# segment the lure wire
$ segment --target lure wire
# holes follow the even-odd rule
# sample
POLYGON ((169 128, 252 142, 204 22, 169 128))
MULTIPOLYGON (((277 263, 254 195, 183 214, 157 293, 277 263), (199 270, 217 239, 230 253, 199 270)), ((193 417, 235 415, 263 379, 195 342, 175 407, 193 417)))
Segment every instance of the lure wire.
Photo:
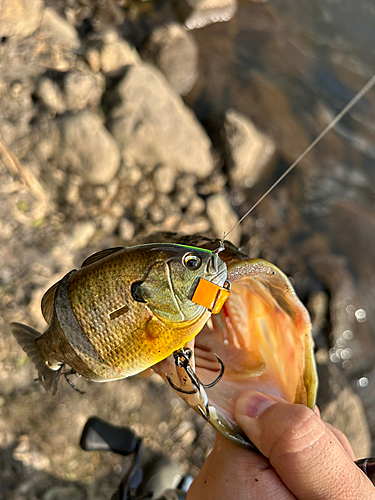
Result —
POLYGON ((224 239, 243 222, 243 221, 276 187, 301 161, 326 135, 357 103, 375 84, 375 73, 368 81, 348 103, 344 107, 323 130, 315 139, 300 155, 289 167, 259 199, 240 219, 226 234, 224 231, 223 237, 220 241, 220 248, 222 247, 224 239))

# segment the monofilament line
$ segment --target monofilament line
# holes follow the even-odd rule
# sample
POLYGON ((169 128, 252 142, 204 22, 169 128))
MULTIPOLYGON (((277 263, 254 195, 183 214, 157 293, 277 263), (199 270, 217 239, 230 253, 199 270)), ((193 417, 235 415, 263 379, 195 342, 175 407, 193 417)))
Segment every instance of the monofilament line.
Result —
POLYGON ((264 198, 270 194, 273 190, 296 166, 323 138, 355 105, 372 87, 375 83, 375 73, 372 77, 362 88, 323 130, 316 138, 277 180, 245 214, 229 231, 228 233, 224 233, 223 240, 235 229, 239 226, 242 222, 261 202, 264 198))

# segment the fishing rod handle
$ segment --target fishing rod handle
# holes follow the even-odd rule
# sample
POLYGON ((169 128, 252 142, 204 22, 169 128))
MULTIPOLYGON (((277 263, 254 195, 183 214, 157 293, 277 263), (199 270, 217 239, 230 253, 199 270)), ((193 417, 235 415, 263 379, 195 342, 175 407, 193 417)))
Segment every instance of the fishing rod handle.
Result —
POLYGON ((355 463, 365 474, 375 486, 375 457, 370 457, 364 459, 356 460, 355 463))

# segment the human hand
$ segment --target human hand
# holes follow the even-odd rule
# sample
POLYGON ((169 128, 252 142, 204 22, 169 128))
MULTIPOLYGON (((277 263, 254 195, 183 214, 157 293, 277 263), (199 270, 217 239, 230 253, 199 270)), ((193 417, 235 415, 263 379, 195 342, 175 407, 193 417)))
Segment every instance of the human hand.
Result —
POLYGON ((375 487, 365 475, 354 463, 355 457, 347 439, 342 433, 320 419, 318 409, 314 412, 305 406, 292 404, 280 398, 253 391, 249 391, 242 394, 236 404, 235 413, 236 420, 246 434, 264 456, 243 449, 217 432, 214 448, 189 489, 187 500, 295 500, 375 500, 375 487))

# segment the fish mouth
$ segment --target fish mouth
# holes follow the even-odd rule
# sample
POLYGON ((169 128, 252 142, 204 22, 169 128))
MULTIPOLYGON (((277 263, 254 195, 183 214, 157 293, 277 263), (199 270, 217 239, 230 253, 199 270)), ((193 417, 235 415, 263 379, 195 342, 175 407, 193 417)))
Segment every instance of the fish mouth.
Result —
MULTIPOLYGON (((260 259, 249 259, 228 266, 228 280, 232 283, 231 295, 227 300, 220 313, 212 316, 198 335, 187 345, 193 352, 191 365, 202 384, 208 384, 218 376, 220 368, 215 354, 219 356, 226 368, 222 378, 215 386, 206 389, 211 424, 232 440, 240 444, 251 447, 235 420, 234 410, 236 402, 242 393, 248 390, 255 390, 281 397, 290 402, 314 406, 317 385, 310 332, 310 321, 307 311, 297 297, 290 283, 284 274, 273 265, 260 259)), ((153 369, 165 377, 166 372, 176 386, 186 391, 193 389, 183 370, 175 366, 173 359, 169 357, 153 369)), ((199 394, 179 394, 196 412, 202 405, 199 394)))

